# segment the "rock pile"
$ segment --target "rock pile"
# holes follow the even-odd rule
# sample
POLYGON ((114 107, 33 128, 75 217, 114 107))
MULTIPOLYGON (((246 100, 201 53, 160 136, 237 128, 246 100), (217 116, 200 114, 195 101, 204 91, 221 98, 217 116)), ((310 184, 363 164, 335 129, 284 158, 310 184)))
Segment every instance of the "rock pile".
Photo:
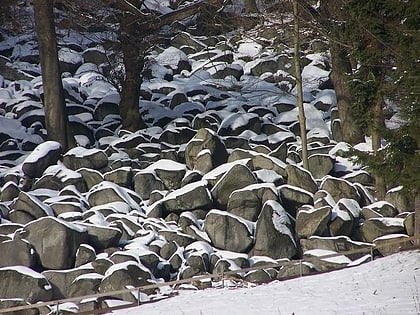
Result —
MULTIPOLYGON (((222 36, 211 38, 217 44, 211 47, 201 39, 182 33, 172 39, 170 48, 149 55, 148 79, 142 87, 141 113, 149 127, 134 133, 122 130, 118 110, 119 94, 97 67, 106 60, 105 51, 78 45, 81 51, 71 51, 81 58, 64 58, 69 75, 63 79, 71 125, 79 146, 64 153, 57 142, 47 141, 43 120, 41 78, 36 76, 30 81, 0 80, 0 221, 0 299, 22 299, 29 303, 123 289, 168 280, 189 278, 196 275, 233 270, 286 259, 293 259, 357 248, 369 247, 369 243, 381 243, 413 234, 413 208, 398 197, 398 188, 388 192, 387 201, 376 201, 371 192, 372 177, 352 164, 342 155, 350 148, 331 133, 329 118, 336 104, 333 90, 322 88, 328 80, 328 62, 324 53, 309 53, 303 74, 306 86, 305 103, 308 119, 309 171, 301 167, 301 150, 295 98, 289 93, 294 85, 292 76, 285 72, 292 58, 287 51, 265 56, 270 47, 243 40, 233 42, 222 36), (313 85, 314 72, 318 83, 313 85)), ((320 260, 316 263, 261 271, 238 275, 247 281, 263 282, 348 264, 359 257, 345 257, 338 262, 320 260)), ((138 297, 128 294, 114 297, 132 302, 138 297)))

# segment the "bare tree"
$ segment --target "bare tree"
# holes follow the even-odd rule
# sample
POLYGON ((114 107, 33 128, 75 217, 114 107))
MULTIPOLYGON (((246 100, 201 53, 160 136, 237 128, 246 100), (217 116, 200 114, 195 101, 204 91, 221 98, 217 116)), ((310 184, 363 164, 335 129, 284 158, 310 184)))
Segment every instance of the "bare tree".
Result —
POLYGON ((55 29, 53 11, 53 0, 34 0, 33 2, 35 17, 35 25, 39 46, 40 60, 43 84, 44 95, 45 117, 46 127, 49 139, 57 141, 62 145, 63 150, 66 150, 73 145, 73 140, 70 134, 63 88, 61 78, 61 74, 59 65, 55 29))
POLYGON ((294 59, 295 71, 297 94, 297 101, 299 112, 300 133, 302 150, 302 159, 304 169, 309 169, 308 162, 307 134, 306 131, 306 120, 303 102, 302 79, 301 71, 300 54, 299 13, 299 6, 297 0, 293 0, 294 31, 294 59))

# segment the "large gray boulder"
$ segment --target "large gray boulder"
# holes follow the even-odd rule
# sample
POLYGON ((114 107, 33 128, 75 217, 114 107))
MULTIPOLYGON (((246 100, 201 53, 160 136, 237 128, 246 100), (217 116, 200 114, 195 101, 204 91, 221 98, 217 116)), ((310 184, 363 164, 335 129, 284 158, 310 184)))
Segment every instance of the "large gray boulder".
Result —
POLYGON ((255 184, 244 187, 244 188, 233 191, 229 198, 227 206, 227 211, 248 220, 252 221, 256 221, 261 211, 262 207, 266 201, 271 200, 279 200, 278 192, 274 184, 268 184, 262 183, 260 184, 255 184))
POLYGON ((333 156, 326 154, 313 154, 309 156, 308 161, 308 166, 309 170, 313 176, 317 179, 320 179, 329 174, 334 168, 335 160, 333 156))
POLYGON ((204 228, 212 243, 216 248, 242 253, 247 252, 253 244, 254 238, 253 239, 254 231, 254 224, 251 222, 224 211, 216 210, 211 210, 207 215, 204 222, 204 228))
POLYGON ((359 202, 361 198, 359 193, 353 184, 346 180, 338 178, 333 177, 328 175, 323 180, 319 188, 326 191, 331 194, 331 195, 336 203, 342 198, 353 199, 359 202))
POLYGON ((73 280, 69 287, 68 293, 69 297, 75 297, 82 296, 91 295, 99 293, 99 287, 103 279, 103 275, 96 273, 88 273, 79 276, 73 280))
POLYGON ((217 205, 222 208, 226 208, 230 196, 233 191, 243 188, 249 185, 256 184, 257 180, 251 170, 246 166, 238 163, 234 165, 220 178, 214 186, 211 191, 213 198, 217 205))
POLYGON ((202 128, 197 133, 187 144, 185 150, 185 158, 186 164, 190 170, 194 169, 206 173, 212 169, 226 162, 228 157, 228 154, 225 146, 223 142, 220 138, 215 132, 210 129, 202 128), (206 165, 200 161, 200 156, 203 156, 204 153, 210 157, 209 163, 206 165))
POLYGON ((166 190, 165 186, 163 182, 157 175, 155 171, 151 170, 141 170, 135 174, 134 179, 134 190, 142 199, 147 200, 149 199, 152 192, 156 190, 162 191, 166 190))
POLYGON ((74 267, 76 251, 82 243, 86 243, 88 239, 88 235, 86 229, 71 223, 52 217, 44 217, 24 225, 23 237, 34 247, 40 263, 45 269, 66 269, 74 267))
POLYGON ((41 178, 37 179, 33 185, 32 189, 39 189, 43 188, 55 190, 60 190, 67 186, 72 185, 76 187, 79 192, 86 192, 86 184, 81 175, 77 172, 69 169, 62 165, 52 165, 45 170, 41 178))
MULTIPOLYGON (((128 261, 122 263, 114 264, 106 271, 104 276, 99 287, 99 292, 110 292, 125 289, 130 286, 133 287, 143 286, 149 284, 148 280, 152 278, 152 275, 148 269, 139 263, 132 261, 128 261)), ((126 293, 121 295, 116 296, 117 298, 132 302, 136 302, 136 298, 130 293, 126 293)))
POLYGON ((224 136, 240 135, 243 131, 252 131, 259 134, 261 130, 261 122, 259 117, 257 114, 249 113, 241 113, 233 113, 228 116, 224 118, 219 127, 218 132, 219 135, 224 136))
POLYGON ((100 251, 110 247, 117 247, 122 236, 122 231, 117 228, 109 226, 104 226, 86 223, 74 223, 87 230, 86 231, 88 236, 87 243, 94 247, 96 249, 100 251))
POLYGON ((208 183, 204 180, 192 183, 185 186, 170 193, 161 200, 162 203, 166 211, 171 212, 179 213, 184 211, 188 211, 196 209, 207 209, 212 206, 213 200, 210 192, 207 187, 208 183))
POLYGON ((69 291, 70 286, 77 277, 81 275, 93 272, 93 267, 82 267, 80 268, 74 268, 62 270, 49 270, 42 272, 42 275, 48 280, 52 287, 52 299, 57 300, 55 299, 70 298, 69 291))
POLYGON ((382 218, 372 218, 365 221, 360 228, 360 232, 362 237, 364 241, 369 242, 373 242, 376 238, 391 234, 406 234, 404 223, 404 218, 388 218, 384 217, 382 218))
POLYGON ((22 170, 25 175, 31 178, 39 178, 45 170, 50 166, 56 164, 60 157, 62 148, 59 142, 53 141, 47 141, 40 144, 27 156, 22 165, 22 170))
POLYGON ((177 189, 181 187, 181 183, 186 173, 187 169, 185 165, 171 160, 164 159, 160 159, 160 160, 147 167, 144 171, 145 172, 149 171, 153 171, 162 182, 167 190, 172 190, 177 189))
POLYGON ((33 249, 31 245, 27 241, 19 239, 12 240, 7 240, 0 243, 0 253, 5 253, 2 255, 0 255, 0 267, 12 266, 17 265, 24 266, 32 268, 36 266, 36 257, 33 249))
POLYGON ((295 217, 298 208, 304 205, 313 205, 314 201, 313 200, 313 193, 309 192, 304 189, 286 184, 278 187, 280 198, 286 210, 290 213, 295 217))
POLYGON ((141 207, 139 203, 142 199, 136 193, 126 188, 117 185, 111 182, 105 181, 92 187, 89 191, 87 195, 88 202, 92 206, 97 206, 115 202, 121 202, 125 203, 132 209, 141 211, 141 207))
POLYGON ((52 298, 52 287, 46 278, 41 274, 25 266, 15 266, 11 267, 6 267, 0 268, 0 298, 5 299, 20 298, 32 303, 43 301, 50 301, 52 298))
POLYGON ((312 193, 315 193, 318 189, 318 187, 311 173, 307 170, 300 166, 292 164, 290 164, 286 166, 287 178, 287 184, 301 188, 312 193))
POLYGON ((269 200, 264 205, 256 224, 255 241, 255 245, 252 252, 256 256, 267 256, 275 259, 286 258, 293 258, 298 252, 298 248, 292 228, 292 222, 289 215, 279 202, 275 201, 269 200))
POLYGON ((13 210, 21 211, 27 213, 35 219, 48 216, 53 216, 54 213, 51 207, 43 202, 36 196, 32 194, 21 191, 19 194, 18 198, 15 202, 12 207, 13 210))
POLYGON ((103 168, 108 165, 108 158, 106 154, 103 150, 92 148, 93 149, 88 149, 81 147, 76 147, 71 149, 64 154, 63 159, 63 164, 68 168, 74 170, 81 168, 85 168, 99 170, 103 168))
POLYGON ((309 209, 304 208, 298 210, 296 221, 296 231, 297 235, 301 238, 305 238, 309 237, 313 235, 322 235, 327 230, 327 226, 331 216, 332 210, 329 206, 318 208, 314 208, 310 207, 309 209))
POLYGON ((361 211, 359 204, 355 200, 346 198, 341 198, 337 203, 332 210, 331 222, 329 226, 330 234, 333 236, 343 235, 346 236, 351 236, 358 223, 361 211))

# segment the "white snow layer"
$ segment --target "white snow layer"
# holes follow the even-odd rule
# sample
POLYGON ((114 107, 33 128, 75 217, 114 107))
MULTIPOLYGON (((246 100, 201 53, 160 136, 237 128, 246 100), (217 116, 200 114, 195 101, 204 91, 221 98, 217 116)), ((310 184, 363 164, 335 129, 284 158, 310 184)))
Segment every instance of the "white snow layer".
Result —
POLYGON ((161 314, 181 314, 185 315, 202 314, 208 315, 257 314, 271 315, 288 314, 308 315, 319 314, 337 314, 344 315, 367 314, 381 314, 385 315, 404 314, 418 314, 420 310, 419 287, 420 267, 419 269, 420 250, 396 254, 358 266, 324 274, 316 275, 284 281, 277 281, 252 288, 230 289, 209 289, 202 291, 180 291, 179 295, 165 300, 133 308, 116 311, 112 314, 125 314, 129 315, 142 314, 154 315, 161 314))

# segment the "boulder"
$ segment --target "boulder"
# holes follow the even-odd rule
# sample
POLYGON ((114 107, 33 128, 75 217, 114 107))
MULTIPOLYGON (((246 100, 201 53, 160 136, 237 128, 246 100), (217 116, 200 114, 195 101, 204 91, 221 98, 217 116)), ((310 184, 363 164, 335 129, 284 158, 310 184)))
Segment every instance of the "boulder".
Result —
POLYGON ((415 224, 415 212, 410 212, 404 219, 404 226, 408 236, 414 236, 415 224))
POLYGON ((149 199, 152 192, 156 190, 160 190, 161 191, 166 190, 165 186, 161 179, 157 176, 156 172, 152 171, 141 170, 135 174, 134 179, 134 190, 142 199, 147 200, 149 199))
POLYGON ((257 114, 249 113, 233 113, 223 119, 219 127, 218 132, 219 135, 224 136, 240 135, 243 131, 252 131, 259 134, 261 130, 261 124, 259 116, 257 114))
POLYGON ((86 184, 81 175, 77 172, 69 169, 62 165, 52 165, 45 170, 41 178, 40 178, 34 182, 32 189, 39 189, 43 188, 55 190, 60 190, 67 186, 72 185, 76 187, 79 192, 86 192, 86 184))
POLYGON ((120 186, 131 189, 133 186, 133 171, 131 167, 120 167, 120 168, 107 172, 104 175, 104 180, 107 181, 112 182, 120 186))
POLYGON ((249 185, 256 184, 257 181, 251 170, 246 166, 238 163, 234 165, 218 180, 212 189, 211 193, 216 204, 222 208, 226 208, 230 196, 233 191, 243 188, 249 185))
MULTIPOLYGON (((148 280, 152 279, 152 275, 149 270, 139 263, 132 261, 128 261, 121 263, 112 265, 105 273, 103 278, 99 287, 99 292, 103 293, 115 291, 125 289, 128 287, 135 287, 142 286, 150 284, 148 280)), ((115 296, 118 298, 121 298, 126 301, 135 302, 138 300, 133 295, 129 293, 126 293, 115 296)))
POLYGON ((255 233, 255 245, 253 249, 253 255, 260 256, 267 256, 274 259, 285 258, 293 258, 298 252, 298 246, 292 231, 292 222, 289 215, 279 202, 275 201, 269 200, 264 205, 256 224, 255 233))
POLYGON ((278 187, 280 198, 286 210, 295 217, 298 208, 304 205, 313 205, 314 201, 313 200, 313 194, 303 189, 298 187, 285 184, 278 187))
POLYGON ((321 190, 324 190, 331 194, 331 195, 336 203, 342 198, 353 199, 359 202, 361 198, 359 193, 353 184, 346 180, 338 178, 333 177, 328 175, 322 180, 320 187, 321 190))
POLYGON ((211 207, 213 202, 212 196, 210 192, 207 187, 208 185, 207 181, 204 180, 196 182, 187 185, 170 193, 164 197, 161 201, 166 211, 171 212, 180 213, 184 211, 188 211, 196 209, 207 209, 211 207))
POLYGON ((181 183, 186 173, 187 169, 185 165, 171 160, 161 159, 160 160, 147 167, 143 172, 153 171, 162 182, 167 190, 173 190, 177 189, 181 187, 181 183))
POLYGON ((81 244, 76 253, 75 264, 76 268, 85 264, 93 262, 96 258, 96 254, 95 250, 92 246, 85 244, 81 244))
POLYGON ((211 210, 207 215, 204 222, 204 228, 212 243, 216 248, 243 253, 248 251, 253 244, 254 224, 251 222, 224 211, 216 210, 211 210))
POLYGON ((100 274, 96 273, 86 273, 75 278, 69 287, 68 292, 69 297, 75 297, 82 296, 91 295, 99 293, 99 287, 102 281, 104 276, 100 274))
POLYGON ((87 243, 99 251, 103 250, 110 247, 117 247, 122 236, 122 231, 117 228, 109 226, 104 226, 86 223, 74 223, 87 230, 86 231, 88 236, 87 243))
POLYGON ((278 193, 276 188, 274 184, 268 184, 263 183, 259 184, 255 184, 244 187, 244 188, 233 191, 228 200, 227 209, 228 212, 239 216, 247 220, 256 221, 261 211, 262 207, 266 201, 271 200, 278 200, 278 193))
POLYGON ((267 154, 260 153, 255 155, 254 155, 251 161, 251 162, 253 166, 253 170, 261 170, 259 169, 271 170, 284 177, 287 177, 286 166, 285 162, 284 162, 277 158, 276 157, 267 155, 267 154))
POLYGON ((43 272, 42 275, 48 280, 52 287, 52 299, 56 300, 57 299, 61 299, 70 297, 69 290, 70 286, 77 277, 81 275, 93 272, 93 267, 82 267, 80 268, 74 268, 63 270, 48 270, 43 272))
POLYGON ((71 223, 63 221, 59 219, 51 217, 43 217, 25 225, 23 234, 25 239, 34 247, 40 263, 45 269, 66 269, 74 267, 76 252, 80 245, 87 242, 88 236, 86 229, 71 223))
POLYGON ((319 208, 299 209, 297 213, 296 222, 296 231, 297 235, 301 238, 305 238, 309 237, 313 235, 323 235, 327 228, 328 222, 330 221, 332 210, 329 206, 319 208))
POLYGON ((361 210, 360 206, 358 204, 355 200, 345 198, 341 198, 337 203, 332 210, 331 221, 330 226, 329 224, 330 234, 333 236, 343 235, 346 236, 351 236, 358 222, 361 210))
POLYGON ((381 216, 386 217, 394 217, 398 215, 398 211, 391 203, 384 201, 378 201, 364 207, 362 208, 371 210, 377 213, 381 216))
POLYGON ((405 234, 404 219, 402 218, 388 218, 385 217, 381 218, 372 218, 367 220, 361 225, 360 230, 361 235, 364 241, 372 243, 376 238, 387 235, 392 234, 405 234))
POLYGON ((115 202, 121 202, 125 203, 132 209, 141 211, 141 207, 138 203, 142 200, 136 193, 128 189, 119 186, 111 182, 104 181, 92 187, 89 191, 87 195, 88 202, 92 206, 97 206, 115 202))
POLYGON ((326 154, 313 154, 309 156, 308 160, 308 164, 309 170, 313 176, 317 179, 320 179, 327 175, 333 170, 335 162, 335 160, 333 156, 326 154))
POLYGON ((52 287, 46 278, 41 274, 25 266, 14 266, 12 267, 6 267, 0 268, 0 298, 5 299, 20 298, 25 300, 30 303, 34 303, 44 301, 49 301, 53 298, 52 291, 52 287))
POLYGON ((22 164, 22 170, 24 174, 30 178, 37 178, 41 177, 42 173, 50 166, 56 164, 60 157, 62 148, 59 142, 53 141, 46 141, 46 142, 39 144, 26 158, 22 164))
POLYGON ((290 262, 291 263, 286 262, 283 266, 281 266, 279 270, 277 275, 277 279, 282 280, 284 280, 303 276, 312 274, 317 272, 318 271, 314 265, 312 263, 308 262, 300 262, 302 263, 290 262))
POLYGON ((27 213, 35 219, 48 216, 54 216, 54 213, 51 207, 41 201, 39 198, 32 194, 21 191, 16 201, 13 205, 13 210, 21 211, 27 213))
POLYGON ((17 197, 18 197, 19 194, 21 190, 19 186, 14 182, 12 181, 8 181, 1 187, 0 194, 0 200, 5 201, 11 201, 17 197))
POLYGON ((414 211, 415 210, 414 199, 403 191, 403 187, 402 186, 398 186, 393 188, 388 191, 387 192, 385 196, 385 201, 386 201, 395 206, 399 213, 414 211))
POLYGON ((78 169, 78 172, 82 177, 86 185, 87 190, 89 190, 94 186, 98 184, 104 180, 103 176, 99 171, 91 169, 85 168, 82 168, 78 169))
POLYGON ((93 149, 88 149, 81 147, 76 147, 71 149, 64 154, 63 159, 63 163, 66 167, 70 169, 75 170, 82 168, 86 168, 90 169, 99 170, 103 168, 108 165, 108 158, 106 154, 103 150, 92 148, 93 149))
POLYGON ((412 248, 413 244, 409 241, 403 241, 409 238, 409 236, 405 234, 390 234, 376 238, 373 242, 375 244, 376 248, 381 255, 385 256, 400 252, 412 248))
POLYGON ((33 269, 36 265, 36 257, 33 249, 31 245, 27 241, 19 239, 14 239, 12 240, 7 240, 0 243, 0 253, 7 253, 0 256, 0 267, 12 266, 16 265, 25 266, 33 269))
POLYGON ((168 241, 169 242, 174 242, 180 246, 185 247, 196 241, 194 238, 189 235, 188 235, 177 230, 160 230, 158 234, 168 241))
POLYGON ((192 170, 197 170, 206 173, 212 169, 226 162, 228 157, 225 145, 218 135, 210 129, 202 128, 197 133, 187 144, 185 150, 185 159, 187 167, 192 170), (197 161, 203 153, 208 154, 211 158, 210 163, 206 165, 201 164, 197 165, 197 161))
POLYGON ((311 173, 307 170, 300 166, 292 164, 288 164, 286 167, 287 179, 287 184, 301 188, 312 193, 315 193, 318 189, 318 187, 311 173))
POLYGON ((311 261, 317 270, 322 271, 327 271, 342 268, 348 266, 352 261, 346 256, 342 255, 331 257, 322 257, 325 256, 334 255, 338 253, 330 250, 318 249, 313 250, 309 250, 304 252, 303 256, 307 259, 311 259, 311 261))

